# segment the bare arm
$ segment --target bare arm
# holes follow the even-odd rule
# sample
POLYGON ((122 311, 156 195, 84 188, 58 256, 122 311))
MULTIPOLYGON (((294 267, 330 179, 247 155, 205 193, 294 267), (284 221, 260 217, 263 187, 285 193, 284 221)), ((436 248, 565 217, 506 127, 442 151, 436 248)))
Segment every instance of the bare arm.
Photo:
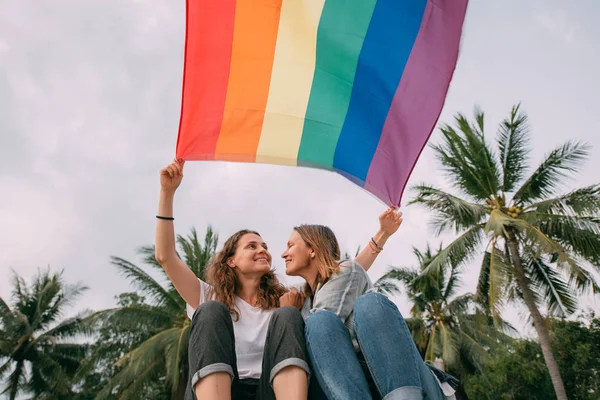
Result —
MULTIPOLYGON (((178 257, 176 250, 174 224, 172 220, 157 219, 156 227, 155 250, 155 255, 156 259, 163 268, 178 292, 185 301, 194 308, 199 307, 200 297, 200 283, 198 279, 188 266, 178 257)), ((183 162, 175 161, 160 171, 160 176, 161 188, 158 209, 158 216, 167 217, 173 217, 173 205, 175 192, 183 177, 183 162)))
POLYGON ((376 234, 372 238, 375 242, 375 244, 369 243, 364 247, 355 259, 355 262, 362 266, 367 272, 370 268, 387 241, 398 229, 402 222, 401 213, 396 213, 394 208, 389 208, 379 217, 380 227, 376 234))

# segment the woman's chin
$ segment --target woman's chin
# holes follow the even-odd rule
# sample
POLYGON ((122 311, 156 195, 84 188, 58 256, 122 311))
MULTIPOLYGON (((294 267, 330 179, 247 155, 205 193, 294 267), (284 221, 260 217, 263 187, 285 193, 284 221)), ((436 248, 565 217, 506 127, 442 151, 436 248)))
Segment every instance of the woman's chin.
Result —
POLYGON ((297 276, 297 271, 296 271, 291 267, 286 267, 286 271, 285 272, 287 276, 297 276))

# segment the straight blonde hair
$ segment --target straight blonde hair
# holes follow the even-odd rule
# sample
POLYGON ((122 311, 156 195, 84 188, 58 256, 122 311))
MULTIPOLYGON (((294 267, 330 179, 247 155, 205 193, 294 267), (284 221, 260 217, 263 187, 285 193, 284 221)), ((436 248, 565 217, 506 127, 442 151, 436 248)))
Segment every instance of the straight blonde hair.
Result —
MULTIPOLYGON (((339 244, 334 233, 329 227, 321 225, 301 225, 294 228, 310 249, 314 250, 318 273, 314 283, 312 281, 312 286, 316 288, 319 284, 324 284, 334 273, 338 273, 340 269, 340 263, 341 253, 339 244)), ((313 293, 310 282, 307 282, 305 289, 306 295, 312 297, 313 293)))

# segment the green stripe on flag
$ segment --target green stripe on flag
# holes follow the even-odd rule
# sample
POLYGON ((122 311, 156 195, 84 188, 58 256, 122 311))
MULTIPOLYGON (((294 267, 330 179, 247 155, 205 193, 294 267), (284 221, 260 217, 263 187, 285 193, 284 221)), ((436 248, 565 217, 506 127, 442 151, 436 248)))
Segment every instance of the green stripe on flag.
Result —
POLYGON ((323 10, 317 34, 316 65, 298 156, 298 165, 317 164, 332 167, 337 142, 348 110, 359 57, 377 0, 360 0, 356 1, 338 0, 326 0, 323 10))

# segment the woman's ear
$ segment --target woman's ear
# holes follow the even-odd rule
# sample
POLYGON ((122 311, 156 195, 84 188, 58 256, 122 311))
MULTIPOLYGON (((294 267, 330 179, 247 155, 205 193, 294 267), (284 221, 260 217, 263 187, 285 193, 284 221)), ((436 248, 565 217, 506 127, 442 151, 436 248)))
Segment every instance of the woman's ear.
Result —
POLYGON ((226 260, 227 265, 231 268, 235 268, 235 265, 231 257, 226 260))
POLYGON ((315 252, 313 251, 311 251, 310 255, 311 259, 314 259, 315 257, 315 252))

